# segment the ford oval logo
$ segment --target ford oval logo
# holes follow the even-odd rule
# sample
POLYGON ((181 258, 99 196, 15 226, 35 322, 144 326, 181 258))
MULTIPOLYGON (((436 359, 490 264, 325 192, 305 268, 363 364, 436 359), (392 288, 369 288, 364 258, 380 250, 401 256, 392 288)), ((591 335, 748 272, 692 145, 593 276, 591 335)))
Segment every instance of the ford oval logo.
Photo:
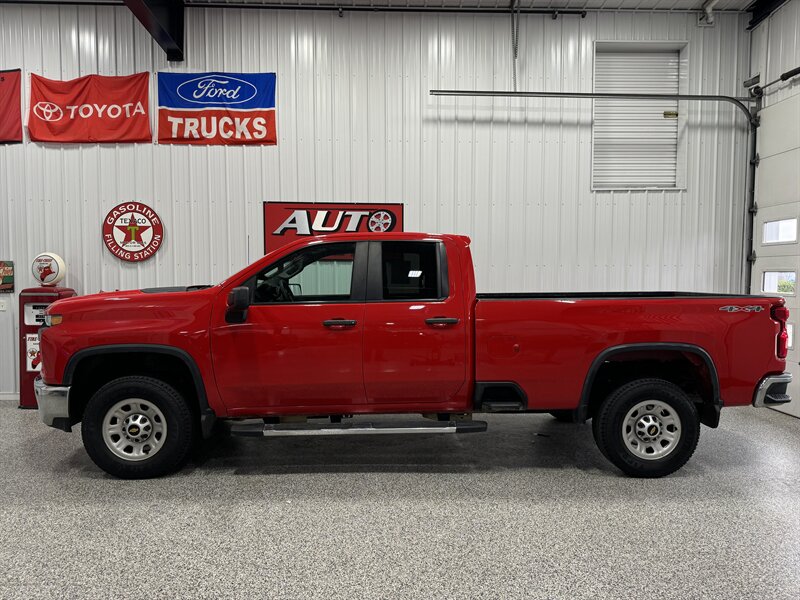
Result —
POLYGON ((185 101, 198 104, 241 104, 253 99, 258 93, 256 86, 246 81, 234 77, 216 76, 203 76, 184 82, 177 87, 177 94, 185 101))

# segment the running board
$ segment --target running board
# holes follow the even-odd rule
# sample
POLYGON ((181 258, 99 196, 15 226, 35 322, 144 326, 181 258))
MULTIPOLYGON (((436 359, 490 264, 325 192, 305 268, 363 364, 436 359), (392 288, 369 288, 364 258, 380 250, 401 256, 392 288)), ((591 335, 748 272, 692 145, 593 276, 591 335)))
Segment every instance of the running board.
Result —
POLYGON ((319 436, 348 435, 422 434, 463 433, 484 432, 487 428, 487 423, 482 421, 463 420, 465 421, 403 422, 387 422, 383 423, 361 422, 335 423, 283 423, 279 424, 239 423, 230 426, 230 435, 252 437, 319 436))

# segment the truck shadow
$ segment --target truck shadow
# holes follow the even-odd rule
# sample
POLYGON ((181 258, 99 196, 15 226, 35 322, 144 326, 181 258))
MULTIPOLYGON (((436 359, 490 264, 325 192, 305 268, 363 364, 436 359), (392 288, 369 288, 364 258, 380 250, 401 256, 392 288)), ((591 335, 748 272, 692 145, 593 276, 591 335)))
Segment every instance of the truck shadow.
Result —
POLYGON ((497 425, 487 433, 444 435, 440 434, 283 438, 264 439, 231 437, 221 433, 208 440, 195 454, 187 467, 213 471, 234 469, 237 474, 364 472, 425 473, 492 471, 491 470, 572 467, 613 472, 613 467, 604 460, 595 446, 590 426, 560 423, 552 419, 533 421, 517 417, 525 426, 497 425))
MULTIPOLYGON (((230 437, 222 433, 217 434, 195 453, 185 470, 213 472, 223 471, 246 475, 333 473, 456 473, 497 472, 522 469, 574 469, 612 477, 623 476, 614 466, 602 456, 594 441, 590 424, 561 423, 546 415, 490 415, 489 430, 484 433, 445 435, 402 435, 278 438, 267 439, 230 437)), ((726 462, 739 466, 748 460, 745 444, 727 434, 716 441, 732 448, 725 451, 714 451, 714 468, 724 468, 726 462), (717 460, 720 455, 727 457, 723 463, 717 460)), ((691 471, 692 461, 676 475, 691 471)), ((705 438, 710 430, 704 428, 705 438)))

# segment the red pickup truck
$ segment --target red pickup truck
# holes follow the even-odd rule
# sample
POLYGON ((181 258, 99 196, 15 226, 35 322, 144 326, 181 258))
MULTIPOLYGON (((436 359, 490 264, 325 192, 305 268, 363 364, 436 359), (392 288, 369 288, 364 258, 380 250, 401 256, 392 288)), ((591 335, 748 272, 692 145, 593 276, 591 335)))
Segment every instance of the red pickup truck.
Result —
POLYGON ((785 391, 792 376, 784 372, 788 341, 784 300, 776 297, 674 293, 476 294, 469 239, 463 236, 402 233, 319 236, 285 245, 218 285, 105 293, 61 300, 49 306, 41 336, 43 370, 35 384, 41 417, 46 424, 67 431, 81 420, 84 446, 96 465, 115 476, 130 478, 158 476, 179 468, 194 442, 210 435, 216 420, 226 420, 231 434, 263 436, 462 433, 486 430, 486 423, 472 419, 476 412, 552 413, 556 419, 581 423, 591 419, 596 442, 604 455, 629 476, 656 477, 672 473, 686 463, 698 444, 700 424, 716 427, 722 406, 782 404, 791 400, 785 391), (398 413, 422 415, 411 421, 363 417, 398 413))

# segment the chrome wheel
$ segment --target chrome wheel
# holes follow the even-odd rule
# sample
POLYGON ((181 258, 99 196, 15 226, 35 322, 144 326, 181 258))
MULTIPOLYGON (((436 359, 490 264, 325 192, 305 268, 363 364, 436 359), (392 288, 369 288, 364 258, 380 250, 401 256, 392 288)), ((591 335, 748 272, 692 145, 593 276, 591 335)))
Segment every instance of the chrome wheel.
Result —
POLYGON ((127 461, 140 461, 155 455, 163 446, 167 433, 167 426, 165 417, 159 408, 149 401, 137 398, 132 398, 120 401, 113 405, 105 415, 102 428, 103 438, 107 447, 114 455, 127 461))
POLYGON ((627 449, 637 457, 647 460, 654 460, 661 459, 670 454, 677 446, 681 436, 681 421, 676 411, 668 404, 659 400, 647 400, 638 403, 629 410, 623 421, 622 428, 622 433, 627 449))

